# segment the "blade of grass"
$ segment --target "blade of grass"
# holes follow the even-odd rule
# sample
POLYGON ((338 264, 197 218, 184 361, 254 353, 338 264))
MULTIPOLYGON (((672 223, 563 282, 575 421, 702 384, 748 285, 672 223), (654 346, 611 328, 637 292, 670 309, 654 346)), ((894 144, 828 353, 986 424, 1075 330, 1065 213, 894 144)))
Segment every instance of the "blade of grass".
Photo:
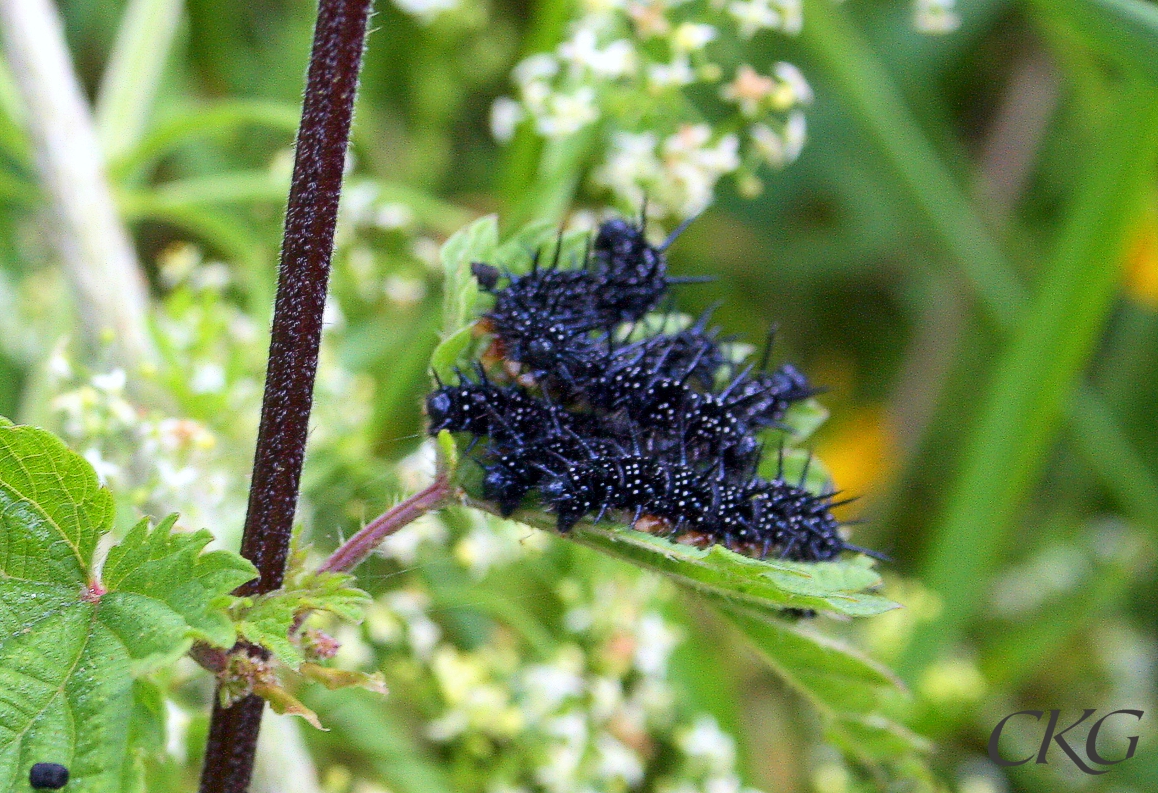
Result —
MULTIPOLYGON (((921 218, 929 219, 932 236, 962 273, 984 310, 998 327, 1009 330, 1026 298, 1025 290, 1015 277, 1011 265, 909 112, 888 73, 868 44, 861 38, 840 9, 824 3, 822 8, 810 9, 803 39, 839 88, 847 107, 852 110, 891 168, 892 173, 921 218)), ((1078 451, 1089 459, 1096 473, 1108 472, 1104 458, 1111 453, 1121 459, 1140 460, 1136 452, 1115 425, 1085 421, 1071 427, 1078 451)), ((1154 478, 1143 465, 1123 465, 1133 476, 1102 479, 1119 504, 1128 509, 1142 500, 1138 493, 1153 492, 1154 478)), ((1082 395, 1098 408, 1101 404, 1099 395, 1087 387, 1082 395)), ((1134 516, 1146 520, 1145 514, 1134 516)))
POLYGON ((119 208, 126 222, 132 224, 147 220, 164 222, 182 230, 210 246, 215 252, 237 266, 241 280, 257 311, 268 314, 273 292, 267 281, 272 268, 271 246, 265 246, 249 227, 235 217, 209 207, 158 201, 152 193, 144 191, 121 191, 118 197, 119 208))
POLYGON ((913 675, 958 636, 977 607, 1003 548, 1017 508, 1043 466, 1050 445, 1101 330, 1120 280, 1126 235, 1140 210, 1158 145, 1158 101, 1149 86, 1131 82, 1124 91, 1076 194, 1076 202, 1063 226, 1055 252, 1040 277, 1039 292, 999 360, 938 530, 924 569, 924 581, 942 596, 944 608, 938 623, 917 632, 901 665, 902 672, 913 675))
POLYGON ((155 359, 155 350, 148 328, 148 293, 131 241, 116 211, 89 107, 76 76, 56 6, 44 0, 2 0, 0 10, 6 52, 23 100, 41 182, 56 216, 57 243, 90 343, 98 349, 112 343, 114 354, 130 371, 155 359))
POLYGON ((5 58, 0 57, 0 150, 23 168, 31 169, 33 165, 33 154, 31 145, 25 131, 28 126, 27 110, 20 94, 20 90, 5 58))
MULTIPOLYGON (((146 205, 154 209, 185 210, 206 205, 268 203, 284 204, 289 182, 265 170, 239 171, 174 180, 147 189, 135 190, 122 190, 120 200, 133 206, 146 205)), ((474 219, 470 211, 444 201, 424 191, 400 184, 377 181, 375 185, 379 201, 404 204, 412 210, 416 219, 436 231, 449 235, 474 219)))
POLYGON ((1158 82, 1158 6, 1139 0, 1032 0, 1040 14, 1061 15, 1076 32, 1100 53, 1115 63, 1136 72, 1152 82, 1158 82))
MULTIPOLYGON (((518 126, 515 137, 508 146, 503 168, 498 187, 507 207, 524 207, 527 202, 526 197, 536 180, 536 176, 546 156, 544 150, 547 145, 532 128, 531 123, 524 123, 518 126)), ((532 21, 524 38, 521 56, 525 57, 538 52, 550 51, 561 41, 574 8, 573 0, 539 0, 534 6, 532 21)), ((507 228, 518 228, 522 223, 510 223, 507 228)))
POLYGON ((844 105, 857 119, 902 186, 939 246, 946 251, 964 275, 985 312, 999 325, 1010 325, 1024 299, 1024 292, 1002 252, 903 103, 903 99, 878 57, 854 29, 842 10, 827 0, 813 0, 805 5, 805 24, 799 40, 822 66, 844 105))
POLYGON ((177 32, 179 19, 184 6, 183 0, 131 0, 122 16, 119 30, 102 81, 95 110, 98 137, 105 155, 111 160, 132 148, 139 140, 145 128, 177 32))
MULTIPOLYGON (((843 10, 821 0, 806 5, 806 23, 801 39, 816 61, 821 64, 846 105, 885 160, 915 213, 926 221, 931 235, 966 279, 980 305, 999 328, 1011 329, 1027 296, 1008 261, 922 133, 876 55, 848 21, 843 10)), ((1147 494, 1158 492, 1153 476, 1116 426, 1085 417, 1070 425, 1078 450, 1089 460, 1119 504, 1130 510, 1135 518, 1148 522, 1147 494), (1114 472, 1108 463, 1111 456, 1116 463, 1114 472)), ((1108 419, 1098 394, 1088 387, 1082 387, 1080 407, 1108 419)), ((958 559, 963 572, 983 579, 989 571, 981 566, 993 559, 958 559)), ((966 612, 973 604, 958 603, 966 612)))
POLYGON ((140 196, 132 201, 158 208, 177 209, 219 204, 284 203, 289 184, 288 179, 279 178, 267 171, 234 171, 225 173, 174 180, 140 191, 140 196))
POLYGON ((517 197, 504 221, 505 228, 509 230, 517 229, 533 220, 556 223, 562 220, 577 188, 583 165, 591 153, 596 139, 597 130, 592 126, 564 138, 547 141, 543 146, 537 172, 533 174, 534 181, 524 189, 521 197, 517 197))
POLYGON ((124 150, 110 165, 110 175, 122 181, 135 172, 146 167, 169 151, 192 138, 229 134, 246 127, 263 127, 284 132, 288 141, 294 137, 300 118, 300 109, 292 104, 259 100, 224 100, 211 106, 191 109, 156 125, 133 148, 124 150))
POLYGON ((1069 415, 1070 422, 1081 444, 1083 457, 1095 470, 1100 480, 1119 482, 1115 495, 1126 513, 1152 530, 1158 526, 1158 488, 1154 487, 1153 477, 1147 464, 1125 435, 1104 399, 1087 383, 1079 387, 1074 408, 1069 415))

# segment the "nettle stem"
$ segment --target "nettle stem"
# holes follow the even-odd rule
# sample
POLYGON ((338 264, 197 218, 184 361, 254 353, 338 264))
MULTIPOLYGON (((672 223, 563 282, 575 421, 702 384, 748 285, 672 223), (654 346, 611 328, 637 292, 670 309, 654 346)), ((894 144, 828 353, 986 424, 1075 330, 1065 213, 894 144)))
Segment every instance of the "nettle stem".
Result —
POLYGON ((448 503, 452 490, 447 474, 440 474, 433 484, 401 502, 372 521, 333 552, 320 568, 321 572, 349 572, 359 564, 387 537, 426 513, 443 507, 448 503))
MULTIPOLYGON (((275 590, 282 584, 298 494, 310 413, 339 198, 353 108, 371 0, 320 0, 307 80, 292 183, 288 201, 264 397, 241 553, 256 565, 260 577, 238 591, 248 596, 275 590)), ((264 701, 253 694, 230 707, 214 706, 200 788, 201 793, 244 793, 251 778, 264 701)))

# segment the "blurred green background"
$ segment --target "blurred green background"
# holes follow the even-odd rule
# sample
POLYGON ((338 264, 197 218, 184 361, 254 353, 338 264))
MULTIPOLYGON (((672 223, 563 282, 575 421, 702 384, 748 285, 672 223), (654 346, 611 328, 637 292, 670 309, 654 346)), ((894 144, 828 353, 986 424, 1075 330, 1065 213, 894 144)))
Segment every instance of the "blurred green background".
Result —
MULTIPOLYGON (((959 29, 936 37, 914 31, 909 4, 896 0, 806 1, 802 34, 745 41, 753 61, 789 60, 805 73, 817 93, 800 161, 780 171, 764 171, 761 195, 743 199, 729 181, 670 253, 675 272, 718 276, 711 284, 682 288, 679 305, 691 314, 722 300, 715 317, 724 330, 757 341, 778 324, 776 360, 791 360, 828 390, 821 400, 832 413, 815 444, 840 489, 862 498, 848 509, 856 543, 888 553, 885 574, 906 612, 837 628, 897 670, 915 694, 905 721, 935 745, 928 762, 946 787, 963 792, 1158 790, 1158 745, 1154 740, 1156 605, 1152 562, 1158 519, 1158 202, 1153 168, 1158 146, 1158 6, 1124 0, 959 0, 959 29), (1000 717, 1021 709, 1063 709, 1063 720, 1089 707, 1146 709, 1137 756, 1097 778, 1076 772, 1055 747, 1050 764, 999 770, 984 758, 989 732, 1000 717)), ((377 4, 362 78, 332 292, 337 306, 323 360, 323 382, 303 519, 322 548, 353 531, 408 486, 394 465, 420 447, 428 359, 441 325, 437 245, 482 213, 529 219, 545 189, 565 207, 599 209, 604 198, 538 167, 536 142, 494 143, 487 116, 520 56, 554 47, 573 8, 560 0, 465 0, 426 22, 385 1, 377 4)), ((156 306, 162 363, 138 403, 200 421, 217 435, 214 465, 235 475, 222 489, 244 492, 293 138, 315 7, 299 0, 188 0, 171 35, 156 40, 165 65, 139 134, 110 158, 110 178, 156 306)), ((11 74, 6 74, 0 103, 0 414, 50 427, 114 460, 111 424, 69 429, 58 396, 68 378, 45 370, 53 351, 67 350, 71 375, 112 365, 86 338, 51 240, 52 228, 11 74)), ((744 780, 767 791, 905 790, 904 774, 887 782, 830 760, 799 703, 729 630, 684 596, 672 596, 664 614, 687 634, 670 671, 672 689, 736 735, 744 780)), ((340 793, 368 783, 399 791, 491 790, 477 768, 449 784, 430 777, 448 750, 413 727, 427 705, 396 675, 382 725, 363 713, 310 740, 324 789, 340 793)), ((547 564, 508 567, 479 585, 446 565, 448 550, 426 549, 430 562, 378 561, 362 583, 377 595, 416 575, 449 606, 435 620, 468 650, 506 620, 474 602, 492 596, 518 612, 564 565, 597 582, 608 564, 569 550, 547 564)), ((95 103, 126 7, 121 1, 67 0, 59 4, 78 77, 95 103)), ((188 785, 195 755, 169 769, 164 785, 188 785)), ((553 631, 559 616, 542 602, 524 615, 553 631)), ((205 513, 222 521, 237 516, 223 495, 205 513)), ((138 508, 175 508, 170 501, 138 495, 138 508)), ((228 543, 240 523, 210 526, 228 543)))

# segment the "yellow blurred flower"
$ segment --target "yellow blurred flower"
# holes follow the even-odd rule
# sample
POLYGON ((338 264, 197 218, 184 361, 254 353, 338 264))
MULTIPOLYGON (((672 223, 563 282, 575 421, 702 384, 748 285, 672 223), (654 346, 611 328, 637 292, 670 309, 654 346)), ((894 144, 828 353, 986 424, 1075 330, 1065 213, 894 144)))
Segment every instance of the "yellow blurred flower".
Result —
POLYGON ((1158 310, 1158 207, 1152 207, 1144 216, 1142 227, 1138 232, 1128 257, 1126 279, 1126 292, 1133 301, 1153 310, 1158 310))
POLYGON ((889 476, 896 457, 897 442, 884 411, 879 405, 858 409, 850 419, 837 426, 818 443, 817 454, 831 472, 836 487, 844 494, 859 496, 871 493, 877 484, 889 476))

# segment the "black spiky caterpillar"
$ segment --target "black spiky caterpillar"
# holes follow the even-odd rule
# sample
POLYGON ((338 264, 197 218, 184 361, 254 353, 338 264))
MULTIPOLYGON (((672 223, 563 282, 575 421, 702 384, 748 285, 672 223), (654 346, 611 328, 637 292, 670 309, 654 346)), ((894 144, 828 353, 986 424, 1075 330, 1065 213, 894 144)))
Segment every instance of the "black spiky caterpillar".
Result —
POLYGON ((578 268, 560 268, 561 241, 549 265, 541 266, 537 254, 528 273, 515 275, 483 262, 471 266, 480 287, 495 298, 479 325, 491 333, 511 383, 495 382, 479 364, 472 379, 459 374, 459 384, 441 386, 426 400, 432 434, 444 429, 474 435, 471 447, 483 469, 482 495, 508 516, 534 491, 565 533, 584 517, 599 521, 610 512, 630 519, 635 527, 698 545, 722 544, 741 553, 809 561, 832 559, 847 547, 831 510, 835 493, 816 494, 781 475, 765 480, 754 474, 762 451, 758 432, 778 425, 789 406, 816 393, 802 374, 787 363, 770 373, 765 366, 741 368, 727 358, 717 331, 708 328, 709 313, 683 330, 624 341, 626 328, 639 328, 677 280, 667 276, 665 252, 683 226, 658 247, 647 242, 643 225, 617 219, 603 223, 578 268))

